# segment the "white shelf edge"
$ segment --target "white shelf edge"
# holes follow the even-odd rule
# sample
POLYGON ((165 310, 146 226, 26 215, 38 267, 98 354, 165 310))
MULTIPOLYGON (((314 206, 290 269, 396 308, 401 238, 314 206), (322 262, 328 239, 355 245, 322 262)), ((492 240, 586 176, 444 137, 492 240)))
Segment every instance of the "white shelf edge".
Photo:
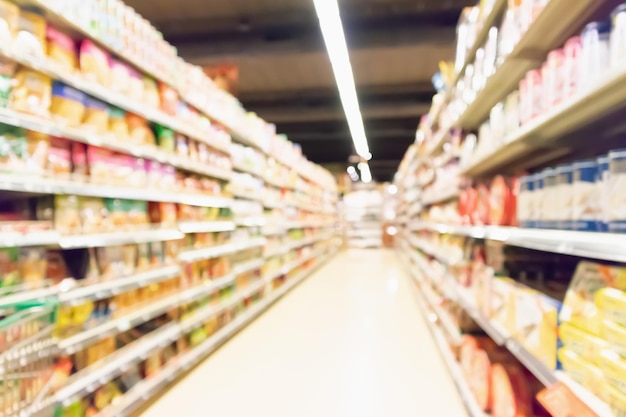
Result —
POLYGON ((235 230, 235 223, 231 221, 207 221, 205 222, 180 222, 179 227, 180 231, 184 233, 199 233, 220 232, 231 231, 235 230))
POLYGON ((200 194, 187 194, 173 191, 126 187, 109 185, 102 185, 95 183, 86 183, 75 181, 48 178, 37 176, 23 176, 0 174, 0 190, 41 194, 71 194, 84 196, 125 199, 147 201, 169 202, 208 207, 225 208, 230 207, 230 198, 208 196, 200 194))

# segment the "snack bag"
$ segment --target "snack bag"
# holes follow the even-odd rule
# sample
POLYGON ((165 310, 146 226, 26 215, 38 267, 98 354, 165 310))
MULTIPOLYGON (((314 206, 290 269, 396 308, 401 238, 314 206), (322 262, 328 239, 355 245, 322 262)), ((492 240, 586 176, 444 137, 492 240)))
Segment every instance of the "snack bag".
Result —
POLYGON ((18 21, 20 12, 18 7, 14 4, 3 0, 0 3, 0 42, 11 42, 14 38, 17 32, 18 21))
POLYGON ((130 135, 129 128, 126 117, 126 113, 124 110, 110 106, 109 109, 109 131, 113 136, 116 139, 120 141, 124 141, 128 139, 130 135))
POLYGON ((101 198, 89 197, 83 197, 79 199, 79 206, 81 219, 82 231, 84 233, 98 233, 106 231, 109 229, 107 221, 108 213, 103 200, 101 198))
POLYGON ((38 72, 28 69, 23 68, 17 71, 14 82, 15 86, 10 94, 9 101, 9 107, 15 111, 33 114, 44 117, 48 116, 51 102, 52 92, 52 82, 50 78, 38 72))
POLYGON ((47 56, 62 69, 70 72, 77 68, 77 59, 76 46, 72 38, 59 31, 52 27, 48 26, 46 29, 47 51, 47 56))
POLYGON ((143 80, 143 102, 149 106, 155 108, 159 108, 160 102, 159 90, 156 82, 152 79, 148 77, 144 76, 142 80, 143 80))
POLYGON ((21 10, 17 22, 17 34, 14 41, 17 49, 30 55, 39 56, 44 56, 46 37, 46 22, 44 18, 37 14, 21 10))
POLYGON ((106 134, 109 128, 109 107, 106 103, 90 97, 87 97, 85 101, 85 112, 83 122, 83 126, 99 134, 106 134))
POLYGON ((58 178, 64 178, 69 176, 72 168, 71 157, 70 144, 67 140, 60 138, 52 137, 50 140, 50 146, 48 150, 48 156, 46 168, 47 173, 53 177, 58 178))
POLYGON ((75 234, 80 232, 81 223, 78 197, 71 195, 55 195, 55 229, 63 234, 75 234))
POLYGON ((161 82, 158 87, 159 89, 161 108, 164 112, 171 116, 176 116, 178 107, 179 97, 177 91, 171 87, 161 82))
POLYGON ((46 164, 50 147, 50 137, 47 135, 39 132, 27 131, 26 133, 27 149, 27 166, 28 172, 41 175, 46 167, 46 164))
POLYGON ((46 252, 44 248, 22 248, 20 251, 20 275, 23 283, 29 288, 38 288, 46 278, 47 263, 46 252))
POLYGON ((126 113, 126 121, 128 125, 130 136, 131 143, 141 145, 154 145, 156 142, 154 134, 148 125, 147 121, 140 117, 130 113, 126 113))
POLYGON ((9 172, 21 171, 25 171, 26 161, 28 148, 24 130, 22 129, 7 125, 0 125, 0 168, 9 172))
POLYGON ((157 134, 158 147, 162 150, 168 153, 174 153, 176 146, 175 132, 171 129, 157 124, 155 129, 157 134))
POLYGON ((89 40, 84 40, 81 44, 79 57, 81 73, 89 80, 106 87, 110 87, 110 58, 108 54, 89 40))
POLYGON ((52 85, 52 94, 50 112, 52 115, 66 123, 70 126, 75 127, 79 126, 85 113, 85 103, 87 96, 83 93, 58 81, 54 81, 52 85))
POLYGON ((128 94, 131 88, 131 70, 129 66, 124 63, 119 61, 115 59, 111 59, 111 86, 113 90, 121 93, 128 94))

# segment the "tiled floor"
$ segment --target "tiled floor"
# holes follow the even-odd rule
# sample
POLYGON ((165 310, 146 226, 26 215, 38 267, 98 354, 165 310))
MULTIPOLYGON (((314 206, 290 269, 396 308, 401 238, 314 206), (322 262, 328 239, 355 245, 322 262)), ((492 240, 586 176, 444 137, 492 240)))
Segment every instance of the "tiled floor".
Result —
POLYGON ((310 277, 215 353, 145 411, 142 417, 349 417, 466 417, 465 409, 416 305, 410 280, 394 252, 379 250, 352 250, 340 254, 310 277))

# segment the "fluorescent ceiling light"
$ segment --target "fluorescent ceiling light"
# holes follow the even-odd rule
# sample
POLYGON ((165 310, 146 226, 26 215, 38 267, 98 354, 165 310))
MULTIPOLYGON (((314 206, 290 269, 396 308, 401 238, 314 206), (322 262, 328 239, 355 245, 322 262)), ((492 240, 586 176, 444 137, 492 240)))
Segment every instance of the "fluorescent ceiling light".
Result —
POLYGON ((371 158, 359 105, 351 66, 337 0, 313 0, 328 54, 333 70, 343 107, 357 154, 368 160, 371 158))
POLYGON ((372 177, 371 172, 369 166, 366 162, 362 162, 358 164, 359 169, 361 172, 361 178, 362 182, 366 183, 370 183, 372 181, 372 177))

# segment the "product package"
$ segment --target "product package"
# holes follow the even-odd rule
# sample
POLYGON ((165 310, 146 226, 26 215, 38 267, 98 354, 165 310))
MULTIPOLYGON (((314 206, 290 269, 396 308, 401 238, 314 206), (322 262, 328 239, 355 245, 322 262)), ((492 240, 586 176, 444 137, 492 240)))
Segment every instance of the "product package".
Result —
POLYGON ((108 54, 89 40, 85 40, 81 43, 79 59, 81 73, 89 80, 97 83, 108 88, 111 85, 110 80, 110 58, 108 54))
POLYGON ((52 27, 48 26, 46 29, 47 55, 52 61, 62 69, 70 72, 77 68, 77 55, 76 46, 72 38, 52 27))
POLYGON ((85 109, 84 118, 82 121, 84 127, 99 134, 104 134, 108 132, 109 126, 109 106, 105 103, 99 100, 90 97, 86 97, 85 102, 85 109))
POLYGON ((17 34, 14 40, 17 49, 27 54, 39 57, 44 57, 46 41, 46 22, 44 18, 38 14, 21 10, 19 14, 17 26, 17 34))
POLYGON ((83 119, 85 112, 85 104, 87 97, 84 93, 55 80, 52 85, 52 95, 50 109, 50 113, 56 118, 73 127, 78 127, 83 119))
POLYGON ((14 86, 10 94, 9 107, 15 111, 33 114, 44 117, 48 117, 52 96, 52 82, 50 78, 38 72, 23 68, 18 70, 15 77, 14 86))

